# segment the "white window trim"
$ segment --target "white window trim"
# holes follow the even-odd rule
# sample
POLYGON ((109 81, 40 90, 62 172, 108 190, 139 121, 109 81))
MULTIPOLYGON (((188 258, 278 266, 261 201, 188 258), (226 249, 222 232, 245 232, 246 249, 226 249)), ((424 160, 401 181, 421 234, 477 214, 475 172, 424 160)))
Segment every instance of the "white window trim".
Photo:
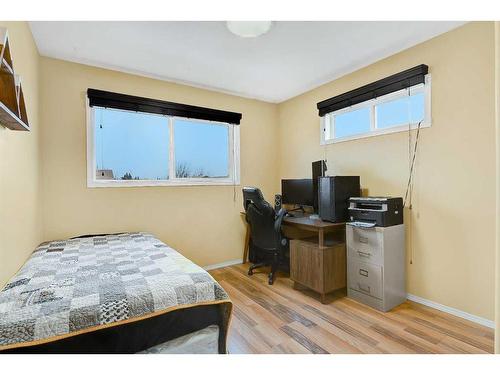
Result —
MULTIPOLYGON (((130 187, 180 186, 197 186, 232 185, 236 186, 240 185, 240 130, 238 125, 234 125, 204 120, 195 119, 195 121, 209 123, 227 127, 229 135, 229 177, 225 178, 177 178, 175 175, 175 150, 171 146, 169 150, 169 180, 98 180, 95 178, 96 174, 96 167, 94 137, 94 110, 90 105, 87 97, 86 104, 87 152, 87 188, 130 187)), ((173 123, 175 119, 189 120, 188 118, 184 118, 172 116, 161 116, 166 118, 168 122, 170 138, 170 144, 173 144, 174 130, 173 123)))
POLYGON ((408 93, 408 89, 412 93, 424 92, 425 103, 424 114, 425 117, 421 123, 420 128, 427 128, 431 127, 432 120, 431 113, 431 74, 425 76, 425 84, 407 89, 402 90, 382 96, 378 98, 370 100, 333 112, 327 114, 320 118, 320 144, 323 145, 338 143, 377 136, 399 132, 417 129, 418 123, 407 124, 380 129, 377 128, 376 119, 376 106, 389 101, 404 97, 408 93), (335 138, 335 128, 333 123, 334 119, 334 114, 336 115, 356 110, 362 108, 370 108, 370 131, 350 136, 335 138))

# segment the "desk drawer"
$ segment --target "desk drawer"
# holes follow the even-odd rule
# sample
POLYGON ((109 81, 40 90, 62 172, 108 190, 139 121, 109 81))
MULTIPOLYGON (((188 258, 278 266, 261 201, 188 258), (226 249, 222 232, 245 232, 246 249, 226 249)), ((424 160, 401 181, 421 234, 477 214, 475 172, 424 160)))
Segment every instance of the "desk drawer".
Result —
POLYGON ((381 266, 350 259, 348 259, 348 280, 349 288, 364 294, 381 299, 382 297, 382 268, 381 266))

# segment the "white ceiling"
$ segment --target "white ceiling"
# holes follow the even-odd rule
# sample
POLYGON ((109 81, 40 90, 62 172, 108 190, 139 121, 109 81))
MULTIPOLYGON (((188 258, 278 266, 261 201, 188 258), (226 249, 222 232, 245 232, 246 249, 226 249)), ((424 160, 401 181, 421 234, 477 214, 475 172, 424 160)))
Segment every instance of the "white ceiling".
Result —
POLYGON ((270 32, 257 38, 242 38, 234 35, 228 31, 224 22, 170 22, 30 22, 32 32, 41 55, 153 77, 272 102, 279 102, 295 96, 329 81, 462 25, 465 22, 434 22, 430 21, 400 22, 338 22, 275 22, 270 32))

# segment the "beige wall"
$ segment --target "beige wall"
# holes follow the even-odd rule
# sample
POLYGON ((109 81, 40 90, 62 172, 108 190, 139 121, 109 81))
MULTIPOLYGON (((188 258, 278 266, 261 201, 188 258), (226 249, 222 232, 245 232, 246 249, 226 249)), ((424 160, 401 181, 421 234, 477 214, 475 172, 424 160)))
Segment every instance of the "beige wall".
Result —
POLYGON ((5 22, 1 21, 0 27, 7 27, 10 38, 10 45, 14 66, 17 74, 21 75, 28 116, 32 132, 12 131, 0 125, 0 289, 24 262, 35 247, 41 240, 40 161, 38 107, 39 57, 28 25, 24 22, 5 22))
MULTIPOLYGON (((280 141, 280 177, 309 177, 311 161, 327 157, 330 174, 345 175, 360 175, 363 188, 369 189, 369 194, 404 196, 408 173, 408 136, 406 132, 339 143, 322 148, 319 144, 320 134, 316 102, 422 63, 428 64, 432 75, 432 127, 421 131, 416 176, 411 232, 414 253, 412 266, 408 264, 407 284, 409 293, 492 320, 494 316, 495 203, 494 50, 494 28, 491 22, 469 24, 376 63, 290 100, 279 105, 280 141)), ((409 222, 408 212, 406 218, 407 228, 409 222)))
POLYGON ((277 181, 277 109, 276 105, 136 76, 47 58, 41 58, 41 120, 44 125, 42 130, 44 200, 44 238, 48 240, 88 233, 101 233, 125 231, 149 231, 200 265, 209 265, 241 258, 244 232, 244 226, 239 213, 242 208, 241 187, 237 185, 235 201, 233 186, 153 187, 131 188, 86 188, 86 147, 85 98, 87 88, 94 88, 238 112, 242 112, 241 133, 241 184, 260 186, 269 200, 276 189, 277 181))
POLYGON ((496 325, 495 330, 495 353, 500 353, 500 269, 500 220, 498 219, 500 216, 500 138, 500 22, 495 22, 495 99, 496 147, 496 171, 497 175, 496 188, 496 249, 495 296, 495 321, 496 325))

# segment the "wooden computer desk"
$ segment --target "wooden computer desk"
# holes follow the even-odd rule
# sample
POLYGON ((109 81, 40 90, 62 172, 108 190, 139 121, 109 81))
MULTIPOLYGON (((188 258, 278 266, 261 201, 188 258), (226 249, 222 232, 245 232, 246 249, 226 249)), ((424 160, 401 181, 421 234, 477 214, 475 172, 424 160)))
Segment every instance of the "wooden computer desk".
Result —
MULTIPOLYGON (((346 256, 345 233, 345 223, 332 223, 316 219, 311 219, 308 214, 295 214, 295 216, 288 216, 283 219, 282 229, 286 237, 290 238, 290 277, 294 282, 294 288, 298 289, 305 288, 312 289, 320 294, 322 303, 326 303, 326 294, 346 287, 346 256)), ((247 262, 249 248, 250 230, 247 224, 243 256, 243 263, 247 262)), ((242 211, 242 217, 245 221, 245 215, 242 211)))
MULTIPOLYGON (((342 232, 344 236, 343 240, 345 241, 345 223, 334 223, 323 221, 320 219, 311 219, 308 214, 301 215, 299 214, 293 214, 296 216, 288 216, 283 219, 283 230, 286 236, 291 239, 299 239, 312 237, 310 233, 316 233, 318 237, 318 246, 321 248, 325 247, 325 234, 342 232)), ((245 212, 240 212, 242 220, 245 222, 246 228, 243 256, 243 264, 248 263, 248 258, 250 234, 250 229, 245 218, 245 212)))

